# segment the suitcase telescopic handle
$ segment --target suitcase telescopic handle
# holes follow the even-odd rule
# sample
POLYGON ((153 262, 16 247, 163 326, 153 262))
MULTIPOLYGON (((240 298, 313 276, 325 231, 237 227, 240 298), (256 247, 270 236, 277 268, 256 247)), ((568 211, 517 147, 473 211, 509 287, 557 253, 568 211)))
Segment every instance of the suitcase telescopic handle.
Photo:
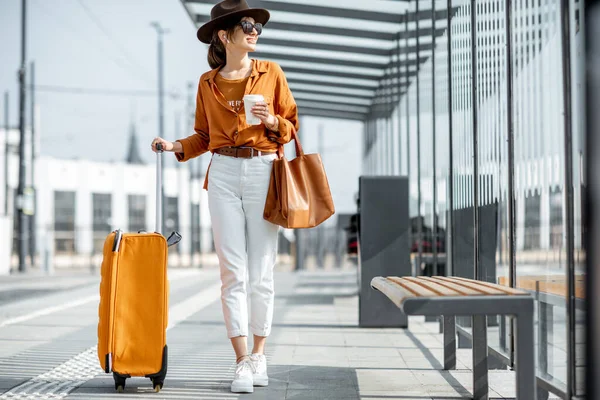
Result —
POLYGON ((163 147, 161 143, 156 143, 157 154, 157 158, 156 181, 156 227, 155 231, 160 234, 162 230, 162 166, 162 157, 163 147))

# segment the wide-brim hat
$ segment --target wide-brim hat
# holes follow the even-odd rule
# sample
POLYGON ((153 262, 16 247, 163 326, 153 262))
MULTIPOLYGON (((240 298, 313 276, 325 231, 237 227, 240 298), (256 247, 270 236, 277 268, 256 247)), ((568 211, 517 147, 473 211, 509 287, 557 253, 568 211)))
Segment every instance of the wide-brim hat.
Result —
POLYGON ((258 23, 266 25, 270 17, 270 13, 266 9, 254 8, 250 8, 245 0, 224 0, 213 7, 211 11, 211 20, 200 27, 197 32, 198 39, 203 43, 210 44, 214 30, 230 23, 238 22, 242 17, 251 17, 258 23))

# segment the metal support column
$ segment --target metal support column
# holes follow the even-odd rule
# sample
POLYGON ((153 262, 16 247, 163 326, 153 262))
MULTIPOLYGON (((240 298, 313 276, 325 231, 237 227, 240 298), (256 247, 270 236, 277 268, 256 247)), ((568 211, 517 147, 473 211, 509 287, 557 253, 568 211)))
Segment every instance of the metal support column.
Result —
MULTIPOLYGON (((393 63, 392 61, 388 74, 386 85, 387 98, 386 107, 386 123, 387 139, 388 145, 386 150, 388 157, 388 175, 394 175, 394 163, 395 165, 394 156, 394 146, 392 121, 393 107, 393 97, 394 99, 393 90, 393 63)), ((391 56, 393 62, 393 52, 391 56)))
POLYGON ((435 50, 436 44, 436 23, 435 0, 431 0, 432 14, 432 29, 431 27, 432 42, 432 114, 432 165, 433 203, 432 210, 433 219, 432 224, 433 239, 432 243, 433 259, 433 275, 438 275, 438 248, 437 250, 438 237, 437 189, 436 152, 436 143, 437 139, 436 134, 436 67, 435 58, 436 54, 435 50))
POLYGON ((575 361, 576 357, 575 332, 576 317, 575 300, 575 271, 574 248, 574 213, 573 184, 572 121, 571 84, 571 46, 570 41, 571 37, 570 20, 570 0, 561 0, 561 27, 563 87, 564 136, 565 186, 566 242, 567 296, 567 316, 568 320, 567 329, 567 395, 569 399, 576 394, 576 368, 575 361))
POLYGON ((415 79, 416 77, 416 116, 417 160, 417 219, 417 238, 418 252, 417 265, 421 267, 422 261, 422 256, 423 250, 422 246, 423 236, 423 220, 421 216, 422 197, 421 190, 421 147, 420 106, 420 62, 420 44, 418 32, 419 32, 419 0, 415 1, 416 7, 415 15, 416 31, 416 41, 417 69, 415 79))
POLYGON ((400 46, 400 32, 398 32, 396 45, 397 61, 396 78, 397 76, 397 87, 398 99, 396 104, 398 108, 398 167, 398 174, 402 176, 402 170, 403 156, 402 151, 403 147, 402 144, 401 107, 400 105, 402 97, 401 73, 400 58, 401 51, 400 46))
MULTIPOLYGON (((409 59, 408 55, 409 49, 408 45, 409 43, 408 39, 409 33, 408 27, 409 19, 408 9, 405 13, 405 47, 404 51, 405 55, 405 69, 406 91, 405 95, 406 99, 406 127, 407 169, 407 175, 409 179, 409 187, 410 189, 411 175, 411 160, 410 137, 410 107, 409 88, 410 84, 409 69, 409 59)), ((411 241, 413 239, 411 233, 411 241)))
MULTIPOLYGON (((508 165, 508 217, 509 241, 508 245, 509 255, 509 285, 514 288, 516 285, 516 246, 515 223, 515 209, 514 156, 515 152, 514 147, 514 125, 513 82, 513 49, 512 26, 513 21, 512 14, 512 0, 505 0, 505 24, 506 46, 506 83, 507 99, 506 97, 507 111, 508 165)), ((510 323, 510 352, 511 368, 514 364, 514 322, 511 318, 510 323)))
POLYGON ((452 8, 452 0, 447 0, 447 53, 448 95, 448 114, 449 156, 448 177, 447 181, 448 193, 448 207, 446 249, 446 275, 449 276, 453 275, 453 264, 454 220, 453 216, 454 202, 454 188, 453 149, 453 97, 452 53, 452 29, 451 22, 452 16, 451 12, 452 8))
MULTIPOLYGON (((586 175, 589 180, 589 186, 586 192, 586 214, 588 218, 588 233, 584 237, 586 252, 586 268, 585 293, 587 293, 585 304, 586 322, 585 334, 587 338, 600 338, 600 297, 594 294, 600 290, 600 271, 597 267, 600 263, 600 250, 597 245, 600 238, 600 210, 598 206, 600 202, 600 138, 598 134, 600 127, 600 115, 596 112, 586 112, 586 119, 587 131, 585 136, 588 155, 585 161, 586 175)), ((586 66, 585 85, 587 110, 600 110, 600 53, 600 43, 597 39, 600 35, 600 0, 590 0, 586 2, 585 21, 584 25, 586 46, 586 66)), ((586 365, 585 378, 586 395, 588 399, 600 399, 600 340, 585 340, 586 365)))
POLYGON ((476 44, 477 36, 477 0, 471 0, 471 52, 472 94, 472 122, 473 144, 473 198, 474 220, 474 276, 478 281, 483 279, 479 266, 479 186, 478 163, 478 120, 477 75, 477 48, 476 44))

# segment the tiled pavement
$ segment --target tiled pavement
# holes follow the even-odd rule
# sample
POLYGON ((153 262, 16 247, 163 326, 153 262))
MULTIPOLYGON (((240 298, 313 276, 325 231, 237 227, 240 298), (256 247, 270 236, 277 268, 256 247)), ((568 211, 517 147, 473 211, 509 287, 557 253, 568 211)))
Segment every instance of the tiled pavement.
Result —
MULTIPOLYGON (((457 371, 441 372, 442 342, 435 323, 425 323, 422 318, 410 318, 410 330, 357 328, 356 272, 352 270, 296 273, 281 271, 276 274, 276 302, 274 328, 267 347, 270 381, 268 388, 257 388, 252 395, 233 395, 228 389, 233 370, 233 354, 225 335, 218 291, 218 272, 214 270, 171 270, 171 327, 168 332, 169 368, 164 390, 157 394, 152 391, 149 379, 133 378, 128 380, 124 394, 114 392, 112 376, 102 373, 95 357, 98 281, 96 277, 82 278, 60 290, 0 304, 0 394, 0 398, 109 399, 147 398, 152 399, 320 399, 342 400, 361 399, 462 399, 471 397, 470 350, 459 350, 457 371)), ((514 373, 510 371, 490 371, 491 399, 514 398, 514 373)), ((0 280, 0 291, 6 282, 0 280)))

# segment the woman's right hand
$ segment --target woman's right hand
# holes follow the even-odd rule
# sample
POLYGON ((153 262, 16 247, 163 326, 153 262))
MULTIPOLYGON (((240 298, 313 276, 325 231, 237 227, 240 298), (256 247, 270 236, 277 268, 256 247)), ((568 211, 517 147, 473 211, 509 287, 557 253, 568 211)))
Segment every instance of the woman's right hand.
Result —
POLYGON ((159 142, 162 146, 162 150, 165 151, 172 151, 174 147, 173 143, 159 137, 156 137, 152 142, 151 146, 152 150, 156 153, 158 152, 156 146, 159 142))

